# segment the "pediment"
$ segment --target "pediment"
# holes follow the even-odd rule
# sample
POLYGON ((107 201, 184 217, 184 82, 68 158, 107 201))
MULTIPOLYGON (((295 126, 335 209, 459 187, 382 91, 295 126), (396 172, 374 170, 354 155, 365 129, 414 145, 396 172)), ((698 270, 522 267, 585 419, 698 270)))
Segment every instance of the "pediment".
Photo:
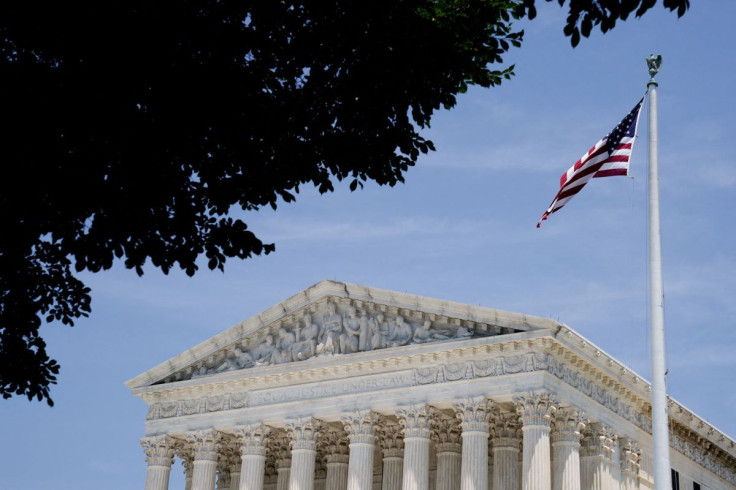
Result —
POLYGON ((385 349, 398 349, 418 344, 461 341, 473 338, 506 335, 533 330, 556 328, 556 322, 524 315, 332 281, 323 281, 235 326, 126 383, 130 388, 210 377, 227 372, 256 369, 280 364, 299 363, 331 356, 342 356, 385 349))

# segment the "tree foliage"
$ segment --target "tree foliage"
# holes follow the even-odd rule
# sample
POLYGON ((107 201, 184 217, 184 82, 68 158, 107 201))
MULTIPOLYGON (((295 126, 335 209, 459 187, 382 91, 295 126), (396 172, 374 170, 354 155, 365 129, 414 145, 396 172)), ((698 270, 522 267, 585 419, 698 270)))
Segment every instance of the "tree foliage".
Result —
MULTIPOLYGON (((193 275, 203 254, 210 269, 222 269, 228 257, 246 258, 275 250, 228 213, 234 208, 253 210, 294 200, 302 185, 315 185, 322 193, 333 190, 333 182, 347 180, 353 190, 367 181, 394 186, 421 155, 435 148, 419 134, 438 108, 451 108, 469 85, 494 86, 513 75, 513 67, 502 67, 504 54, 523 40, 513 21, 536 15, 534 0, 372 0, 368 2, 293 0, 129 0, 122 2, 92 1, 62 2, 7 1, 0 4, 0 81, 4 127, 0 133, 1 170, 0 185, 0 392, 6 398, 15 394, 52 402, 48 391, 60 368, 48 355, 38 329, 45 321, 73 325, 74 320, 90 313, 90 289, 75 277, 75 272, 108 270, 117 259, 141 274, 146 261, 165 272, 176 266, 193 275)), ((655 4, 656 0, 570 0, 565 32, 574 46, 596 26, 605 32, 633 13, 639 17, 655 4)), ((664 0, 664 6, 682 15, 688 7, 688 0, 664 0)))

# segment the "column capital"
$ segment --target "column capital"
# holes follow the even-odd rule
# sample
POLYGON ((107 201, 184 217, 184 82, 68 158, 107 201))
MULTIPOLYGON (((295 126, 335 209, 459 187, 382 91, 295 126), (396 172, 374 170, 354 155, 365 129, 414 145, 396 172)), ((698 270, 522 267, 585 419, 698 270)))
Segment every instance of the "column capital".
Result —
POLYGON ((546 392, 532 393, 514 396, 517 408, 517 412, 522 419, 523 427, 532 426, 541 426, 549 428, 557 408, 556 400, 548 393, 546 392))
POLYGON ((493 449, 502 448, 519 450, 521 442, 521 425, 519 416, 513 412, 499 413, 495 418, 492 431, 493 445, 493 449))
POLYGON ((431 434, 431 429, 434 423, 436 409, 426 404, 412 404, 407 406, 396 408, 396 414, 403 429, 405 439, 414 437, 419 438, 425 438, 429 439, 431 434))
POLYGON ((557 410, 553 424, 553 428, 551 434, 551 440, 552 444, 563 443, 570 443, 579 445, 580 441, 583 436, 583 431, 586 426, 585 422, 586 418, 580 411, 572 407, 564 407, 557 410))
POLYGON ((588 425, 583 434, 580 453, 581 457, 600 457, 610 460, 615 450, 614 446, 617 436, 613 433, 612 429, 599 422, 595 422, 588 425))
POLYGON ((221 434, 217 431, 213 429, 205 429, 207 430, 202 430, 187 432, 186 435, 187 440, 192 444, 195 460, 206 460, 216 462, 217 460, 217 454, 221 444, 221 434))
POLYGON ((309 450, 316 451, 317 440, 323 427, 323 423, 319 420, 311 416, 309 417, 303 417, 292 419, 285 421, 284 427, 291 436, 291 445, 292 451, 297 450, 309 450))
POLYGON ((493 403, 485 397, 477 397, 454 401, 452 404, 463 432, 481 432, 488 434, 490 426, 490 419, 494 409, 493 403))
POLYGON ((633 475, 638 475, 640 467, 641 450, 637 442, 629 438, 619 438, 620 456, 620 465, 623 472, 633 475))
POLYGON ((240 444, 239 450, 240 456, 265 456, 267 447, 269 441, 268 437, 272 430, 269 426, 259 423, 247 424, 235 426, 233 430, 240 444))
POLYGON ((229 451, 226 449, 221 451, 217 462, 216 475, 217 473, 217 484, 216 488, 219 490, 229 490, 231 485, 231 480, 230 457, 229 451))
POLYGON ((379 414, 370 410, 363 410, 343 415, 341 418, 347 433, 349 437, 350 443, 371 444, 375 444, 376 436, 376 428, 380 418, 379 414))
POLYGON ((274 468, 277 469, 283 467, 290 468, 291 460, 291 439, 285 432, 279 431, 268 438, 268 454, 272 454, 273 458, 274 468))
POLYGON ((459 421, 456 418, 446 417, 440 417, 436 420, 436 424, 432 433, 432 439, 435 443, 436 451, 438 454, 448 452, 452 452, 461 453, 462 449, 461 440, 461 429, 459 421))
POLYGON ((193 469, 193 461, 194 457, 192 444, 185 440, 178 440, 176 446, 176 452, 177 456, 181 459, 181 463, 184 469, 184 473, 187 478, 191 478, 193 469))
POLYGON ((402 435, 402 426, 397 422, 391 421, 385 418, 383 418, 379 421, 377 430, 379 435, 379 441, 383 451, 384 457, 402 457, 404 448, 404 441, 402 435))
POLYGON ((343 455, 347 457, 349 453, 349 444, 348 433, 344 430, 324 430, 318 442, 319 452, 327 458, 333 455, 343 455))
POLYGON ((145 460, 148 466, 163 466, 170 467, 173 463, 173 458, 176 451, 175 439, 167 435, 160 435, 158 436, 141 437, 140 442, 146 456, 145 460))

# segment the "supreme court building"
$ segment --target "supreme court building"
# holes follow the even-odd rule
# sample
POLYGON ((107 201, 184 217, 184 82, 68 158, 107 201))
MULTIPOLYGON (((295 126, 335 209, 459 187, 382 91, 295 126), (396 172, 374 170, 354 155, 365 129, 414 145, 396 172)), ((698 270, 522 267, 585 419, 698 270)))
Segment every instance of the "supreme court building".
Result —
MULTIPOLYGON (((251 490, 628 490, 653 488, 651 443, 650 384, 568 327, 553 320, 325 280, 128 381, 126 385, 149 406, 142 443, 147 465, 145 490, 166 490, 174 457, 181 458, 186 476, 186 490, 240 489, 251 490)), ((736 489, 736 442, 672 399, 669 404, 672 475, 678 490, 736 489)))

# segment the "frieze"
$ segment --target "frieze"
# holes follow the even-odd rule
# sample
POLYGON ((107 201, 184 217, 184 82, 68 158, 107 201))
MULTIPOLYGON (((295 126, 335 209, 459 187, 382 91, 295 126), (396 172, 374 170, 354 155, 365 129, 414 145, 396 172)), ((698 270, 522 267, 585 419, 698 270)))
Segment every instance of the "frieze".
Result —
POLYGON ((303 361, 311 358, 354 353, 409 345, 466 339, 477 336, 492 335, 487 331, 480 331, 473 327, 449 318, 426 317, 417 322, 412 315, 400 315, 398 311, 386 312, 374 305, 343 305, 328 300, 314 311, 290 317, 259 333, 184 369, 167 378, 164 382, 181 381, 231 371, 269 365, 303 361))
POLYGON ((727 465, 717 459, 704 448, 694 444, 675 433, 670 433, 670 443, 671 447, 695 462, 732 484, 736 485, 736 470, 733 465, 727 465))
POLYGON ((563 362, 551 356, 547 359, 548 371, 553 375, 623 418, 641 429, 651 433, 651 419, 637 410, 614 393, 600 386, 595 382, 581 375, 577 369, 573 369, 563 362))
POLYGON ((498 376, 525 372, 544 371, 548 370, 548 354, 534 351, 522 355, 508 356, 501 356, 493 359, 473 360, 462 363, 456 363, 425 368, 416 368, 416 380, 419 385, 455 381, 463 379, 467 380, 477 378, 498 376))
MULTIPOLYGON (((594 400, 644 431, 651 434, 651 418, 637 410, 612 393, 599 386, 593 381, 584 377, 576 370, 571 368, 564 362, 549 356, 547 360, 549 372, 566 383, 594 400)), ((706 450, 675 434, 671 434, 669 443, 671 447, 732 484, 736 484, 736 472, 731 465, 724 464, 715 458, 706 450)))
POLYGON ((407 372, 340 380, 326 384, 311 384, 241 393, 227 393, 169 402, 152 403, 149 408, 146 420, 154 420, 187 415, 202 414, 277 403, 282 403, 306 399, 311 399, 380 390, 398 387, 411 386, 416 384, 414 371, 407 372))

